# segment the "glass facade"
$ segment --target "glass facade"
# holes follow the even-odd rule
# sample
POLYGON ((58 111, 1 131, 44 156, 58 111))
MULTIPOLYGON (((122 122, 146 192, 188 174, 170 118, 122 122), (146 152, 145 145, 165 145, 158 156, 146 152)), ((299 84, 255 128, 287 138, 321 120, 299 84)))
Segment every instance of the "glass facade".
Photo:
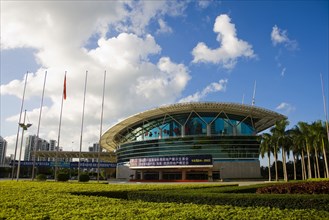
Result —
POLYGON ((259 152, 259 142, 251 118, 235 115, 230 115, 223 113, 211 113, 213 112, 201 113, 192 112, 173 115, 166 115, 162 117, 146 120, 131 127, 120 134, 120 143, 116 151, 119 162, 128 162, 130 158, 188 155, 203 155, 208 154, 212 155, 214 161, 227 160, 258 160, 259 152))
POLYGON ((120 135, 121 142, 144 141, 142 140, 160 139, 187 136, 206 136, 227 135, 232 136, 251 135, 255 135, 256 132, 252 125, 252 119, 248 117, 244 117, 236 115, 228 115, 224 113, 219 114, 213 113, 201 113, 191 112, 193 113, 188 113, 173 115, 167 115, 163 117, 157 118, 141 123, 130 128, 124 133, 120 135))
POLYGON ((159 139, 139 141, 122 144, 117 151, 118 162, 128 162, 130 158, 151 157, 189 155, 204 155, 208 154, 212 155, 214 161, 229 160, 258 160, 259 154, 259 143, 256 136, 200 136, 198 137, 185 137, 165 139, 159 139))

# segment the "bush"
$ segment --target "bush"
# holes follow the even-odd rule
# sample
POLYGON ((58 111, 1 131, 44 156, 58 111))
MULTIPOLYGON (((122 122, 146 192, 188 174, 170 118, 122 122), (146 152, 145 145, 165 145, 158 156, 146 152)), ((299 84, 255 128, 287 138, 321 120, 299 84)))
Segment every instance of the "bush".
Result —
POLYGON ((86 173, 84 173, 80 175, 79 178, 79 182, 88 182, 90 179, 89 175, 86 173))
POLYGON ((69 174, 65 173, 58 173, 56 179, 57 181, 64 182, 69 180, 69 174))
POLYGON ((45 174, 38 174, 36 177, 37 181, 46 181, 47 177, 45 174))
POLYGON ((228 205, 242 207, 267 207, 283 209, 306 209, 325 210, 329 210, 329 196, 325 195, 276 195, 272 194, 268 195, 263 195, 248 193, 244 194, 226 193, 206 193, 202 194, 198 193, 184 193, 184 190, 178 191, 180 190, 174 191, 165 190, 161 191, 131 191, 127 193, 128 200, 139 200, 147 202, 166 203, 170 202, 186 204, 211 205, 228 205))
POLYGON ((312 182, 308 182, 292 183, 278 184, 271 186, 264 187, 257 189, 256 193, 263 194, 329 194, 329 181, 314 181, 312 182))

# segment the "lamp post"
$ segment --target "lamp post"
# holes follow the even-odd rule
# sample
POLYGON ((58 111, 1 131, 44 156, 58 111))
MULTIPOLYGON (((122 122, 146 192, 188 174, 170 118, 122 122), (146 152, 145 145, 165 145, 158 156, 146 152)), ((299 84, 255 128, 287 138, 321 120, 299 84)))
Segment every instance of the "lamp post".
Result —
POLYGON ((19 126, 23 129, 21 139, 20 153, 19 156, 18 165, 16 177, 16 181, 20 180, 19 179, 20 167, 21 158, 22 148, 23 143, 24 131, 31 126, 33 125, 29 123, 27 124, 25 124, 26 114, 26 109, 24 112, 24 119, 23 123, 19 123, 19 126))

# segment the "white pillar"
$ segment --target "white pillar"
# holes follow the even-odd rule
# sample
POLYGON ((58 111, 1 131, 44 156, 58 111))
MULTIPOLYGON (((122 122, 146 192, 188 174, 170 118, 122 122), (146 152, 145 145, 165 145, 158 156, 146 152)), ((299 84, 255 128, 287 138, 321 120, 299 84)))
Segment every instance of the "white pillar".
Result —
POLYGON ((162 139, 162 128, 159 128, 159 139, 162 139))
POLYGON ((209 124, 207 124, 207 136, 211 136, 211 125, 209 124))
POLYGON ((208 181, 213 181, 212 172, 212 171, 210 168, 208 171, 208 181))
POLYGON ((186 170, 182 170, 182 180, 186 180, 186 170))

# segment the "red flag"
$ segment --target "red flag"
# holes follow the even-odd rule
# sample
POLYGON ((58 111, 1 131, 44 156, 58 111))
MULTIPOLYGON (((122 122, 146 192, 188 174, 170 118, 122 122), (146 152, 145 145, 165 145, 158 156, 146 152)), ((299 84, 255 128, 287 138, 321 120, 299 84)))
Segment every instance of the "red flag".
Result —
POLYGON ((64 81, 63 92, 63 97, 65 101, 66 99, 66 75, 65 73, 64 81))

